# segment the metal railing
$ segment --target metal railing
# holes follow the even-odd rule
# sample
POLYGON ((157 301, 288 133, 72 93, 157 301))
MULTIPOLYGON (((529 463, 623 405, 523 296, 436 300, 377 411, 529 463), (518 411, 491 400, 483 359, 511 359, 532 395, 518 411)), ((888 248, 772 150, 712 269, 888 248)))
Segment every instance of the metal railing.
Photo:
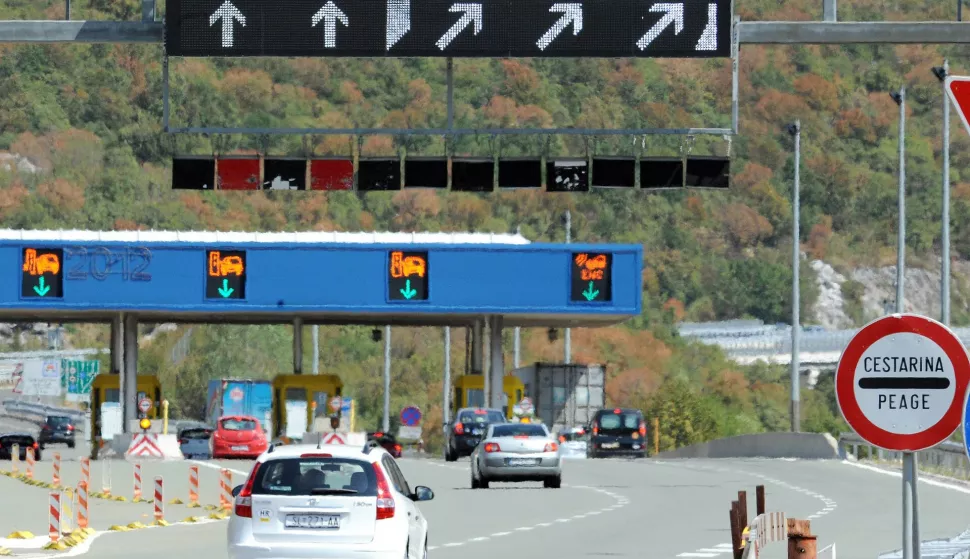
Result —
MULTIPOLYGON (((938 446, 918 452, 918 463, 920 470, 933 474, 937 474, 964 480, 970 480, 970 461, 964 444, 956 441, 945 441, 938 446)), ((854 433, 842 433, 838 440, 840 458, 847 459, 855 458, 860 461, 870 461, 880 463, 902 463, 902 452, 888 451, 874 447, 854 433)))
POLYGON ((77 419, 87 418, 88 412, 81 411, 74 409, 35 403, 26 402, 18 400, 6 400, 2 402, 3 407, 8 413, 26 416, 33 416, 42 418, 48 415, 65 415, 77 419))

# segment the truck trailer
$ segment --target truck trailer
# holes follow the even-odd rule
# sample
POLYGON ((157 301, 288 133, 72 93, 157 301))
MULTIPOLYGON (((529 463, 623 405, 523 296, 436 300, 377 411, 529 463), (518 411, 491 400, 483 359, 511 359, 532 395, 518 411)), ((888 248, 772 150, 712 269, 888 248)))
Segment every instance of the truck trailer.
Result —
POLYGON ((515 369, 512 374, 519 378, 525 386, 525 396, 530 398, 533 404, 536 416, 553 432, 577 426, 587 426, 596 412, 605 406, 605 367, 597 364, 558 364, 537 362, 532 364, 515 369))

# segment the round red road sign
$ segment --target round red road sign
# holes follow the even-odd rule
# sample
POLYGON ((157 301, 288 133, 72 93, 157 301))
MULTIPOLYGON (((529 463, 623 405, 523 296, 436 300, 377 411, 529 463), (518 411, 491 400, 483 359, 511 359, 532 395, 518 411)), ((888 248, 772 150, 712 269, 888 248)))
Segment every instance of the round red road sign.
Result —
POLYGON ((841 413, 851 428, 864 440, 883 449, 899 451, 917 451, 932 447, 947 439, 961 424, 963 403, 970 377, 970 359, 964 346, 957 336, 944 325, 930 318, 911 314, 897 314, 880 318, 863 327, 852 339, 840 357, 835 376, 836 396, 841 413))

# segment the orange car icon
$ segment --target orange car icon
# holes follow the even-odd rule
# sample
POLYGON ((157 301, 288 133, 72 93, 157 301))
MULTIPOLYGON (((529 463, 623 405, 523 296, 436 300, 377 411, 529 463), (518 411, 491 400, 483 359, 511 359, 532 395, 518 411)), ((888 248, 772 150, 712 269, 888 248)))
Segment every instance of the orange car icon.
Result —
POLYGON ((244 266, 241 257, 237 256, 230 256, 224 258, 221 263, 222 273, 224 275, 234 274, 237 276, 241 276, 244 270, 244 266))
POLYGON ((607 265, 606 255, 601 254, 591 259, 586 260, 585 266, 588 270, 605 269, 607 265))
POLYGON ((414 256, 404 258, 403 263, 403 269, 404 277, 409 277, 413 275, 417 275, 420 277, 424 277, 425 273, 425 262, 422 258, 414 256))

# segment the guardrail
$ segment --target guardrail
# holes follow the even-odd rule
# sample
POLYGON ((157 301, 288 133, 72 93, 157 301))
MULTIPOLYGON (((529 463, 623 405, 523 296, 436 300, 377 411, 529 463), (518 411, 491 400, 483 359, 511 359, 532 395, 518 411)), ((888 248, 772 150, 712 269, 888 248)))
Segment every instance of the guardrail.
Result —
POLYGON ((4 409, 9 412, 42 417, 49 415, 64 415, 78 419, 86 417, 89 413, 70 408, 66 408, 36 403, 25 402, 18 400, 5 400, 2 403, 4 409))
MULTIPOLYGON (((964 444, 956 441, 945 441, 935 447, 918 452, 918 462, 920 470, 965 480, 970 480, 970 461, 964 444)), ((850 456, 858 460, 893 463, 902 461, 902 453, 880 449, 871 445, 854 433, 841 433, 838 440, 839 456, 847 460, 850 456)))

